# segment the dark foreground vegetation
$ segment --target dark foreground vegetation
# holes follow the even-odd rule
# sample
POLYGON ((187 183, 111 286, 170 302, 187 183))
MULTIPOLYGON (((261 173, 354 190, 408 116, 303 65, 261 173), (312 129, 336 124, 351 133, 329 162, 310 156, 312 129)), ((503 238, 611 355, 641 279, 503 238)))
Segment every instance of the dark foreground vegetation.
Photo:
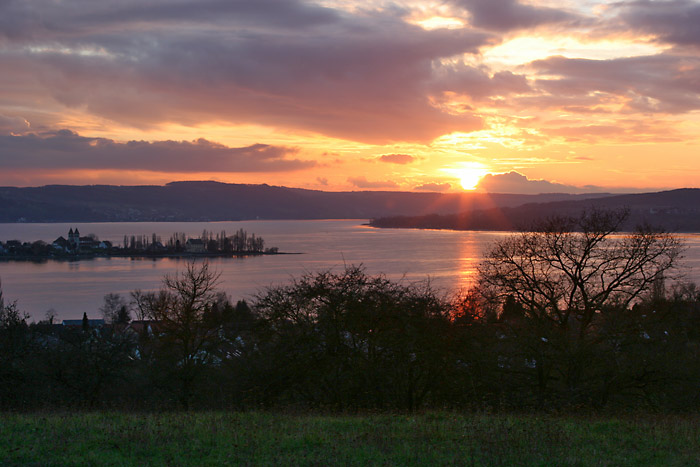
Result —
POLYGON ((451 413, 431 413, 416 415, 327 416, 256 413, 228 413, 214 412, 143 414, 107 413, 0 415, 0 464, 5 466, 44 465, 400 465, 650 465, 666 466, 696 465, 700 457, 700 422, 697 417, 662 416, 626 418, 603 418, 520 415, 459 415, 451 413))
POLYGON ((205 262, 192 263, 177 275, 165 278, 163 289, 156 292, 133 291, 130 301, 110 294, 102 308, 108 325, 96 329, 88 319, 73 327, 44 322, 28 325, 14 303, 0 307, 0 410, 28 410, 69 408, 160 409, 309 409, 336 411, 412 411, 429 408, 489 411, 625 411, 630 410, 683 411, 700 409, 700 290, 691 284, 665 284, 682 250, 676 237, 644 227, 628 235, 612 238, 627 213, 592 211, 576 218, 557 218, 497 243, 481 264, 476 288, 447 298, 423 284, 405 284, 366 274, 361 268, 308 274, 287 285, 264 290, 253 302, 233 302, 217 291, 218 277, 205 262))

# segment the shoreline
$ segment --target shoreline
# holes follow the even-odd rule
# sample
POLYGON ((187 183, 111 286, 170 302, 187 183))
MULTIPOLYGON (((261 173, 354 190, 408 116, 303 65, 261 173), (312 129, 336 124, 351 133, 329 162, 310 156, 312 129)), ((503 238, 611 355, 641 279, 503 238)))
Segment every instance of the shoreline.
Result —
POLYGON ((305 253, 299 252, 252 252, 230 253, 161 253, 149 254, 141 253, 132 254, 128 253, 106 254, 88 254, 66 255, 55 256, 35 255, 0 255, 0 262, 5 261, 31 261, 35 262, 52 261, 72 261, 89 260, 99 258, 120 258, 139 259, 192 258, 233 258, 255 256, 290 255, 300 255, 305 253))

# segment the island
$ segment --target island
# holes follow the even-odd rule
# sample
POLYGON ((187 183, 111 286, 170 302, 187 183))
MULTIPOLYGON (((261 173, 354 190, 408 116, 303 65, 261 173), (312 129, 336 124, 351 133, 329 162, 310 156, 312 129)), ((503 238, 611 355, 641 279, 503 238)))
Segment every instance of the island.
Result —
POLYGON ((66 237, 60 236, 50 243, 40 240, 32 242, 24 242, 17 240, 0 241, 0 260, 31 260, 64 259, 73 260, 100 257, 149 257, 153 258, 192 257, 229 257, 282 254, 277 247, 265 247, 265 242, 262 237, 251 234, 242 229, 229 236, 225 231, 216 233, 204 230, 199 237, 191 237, 181 232, 174 233, 164 242, 160 236, 154 233, 150 235, 124 235, 122 245, 117 245, 110 241, 100 239, 94 233, 82 237, 77 227, 70 229, 66 237))

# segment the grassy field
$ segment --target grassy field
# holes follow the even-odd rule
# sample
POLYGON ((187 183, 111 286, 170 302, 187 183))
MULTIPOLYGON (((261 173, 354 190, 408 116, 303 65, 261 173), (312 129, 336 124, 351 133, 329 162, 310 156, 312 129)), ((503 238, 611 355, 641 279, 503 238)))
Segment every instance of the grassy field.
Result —
POLYGON ((0 414, 0 465, 329 465, 656 465, 663 466, 700 464, 700 417, 579 418, 545 416, 467 415, 444 413, 413 415, 318 416, 261 413, 205 413, 136 414, 132 413, 42 414, 0 414))

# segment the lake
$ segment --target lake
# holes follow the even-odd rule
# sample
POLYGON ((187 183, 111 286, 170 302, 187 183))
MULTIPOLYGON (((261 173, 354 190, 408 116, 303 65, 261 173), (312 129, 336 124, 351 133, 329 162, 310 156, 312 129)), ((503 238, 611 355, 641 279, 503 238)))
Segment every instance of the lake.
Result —
MULTIPOLYGON (((476 266, 494 241, 513 233, 395 229, 376 229, 363 225, 367 220, 315 220, 311 221, 269 221, 156 223, 0 224, 0 240, 43 241, 51 242, 61 235, 67 237, 68 229, 78 227, 83 236, 94 232, 101 240, 109 240, 121 246, 124 235, 160 235, 165 242, 173 232, 183 232, 190 236, 199 236, 204 229, 216 233, 223 231, 230 235, 241 228, 264 238, 267 247, 279 247, 280 251, 301 254, 257 256, 237 258, 213 258, 209 260, 214 269, 221 273, 220 286, 233 300, 248 299, 266 287, 283 284, 305 273, 326 270, 342 271, 344 265, 363 265, 370 274, 383 273, 390 279, 407 283, 428 279, 435 287, 447 292, 467 287, 472 283, 476 266)), ((96 258, 76 261, 16 262, 0 261, 0 278, 6 301, 16 300, 20 309, 29 313, 34 320, 42 319, 48 309, 53 309, 59 319, 80 318, 85 311, 91 319, 100 317, 99 308, 106 293, 119 293, 126 296, 134 289, 152 290, 160 288, 163 276, 183 268, 185 260, 168 258, 157 259, 96 258)), ((683 271, 687 279, 700 283, 700 234, 682 234, 683 239, 689 247, 685 254, 683 271)))

